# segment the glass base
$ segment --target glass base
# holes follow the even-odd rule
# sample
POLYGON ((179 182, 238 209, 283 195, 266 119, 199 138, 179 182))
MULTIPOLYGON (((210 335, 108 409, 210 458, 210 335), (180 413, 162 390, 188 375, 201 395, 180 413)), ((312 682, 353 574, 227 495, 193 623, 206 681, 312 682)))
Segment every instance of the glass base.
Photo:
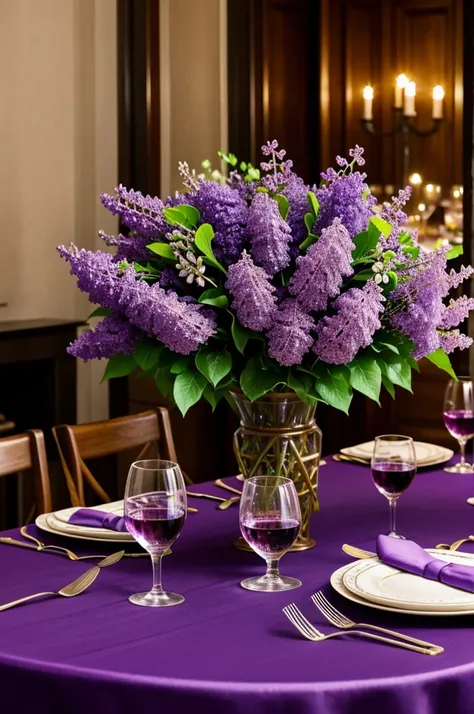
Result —
POLYGON ((150 591, 148 592, 138 593, 130 596, 129 601, 136 605, 150 607, 166 607, 181 604, 186 599, 179 594, 166 592, 156 594, 150 591))
POLYGON ((462 474, 470 474, 474 473, 474 469, 472 465, 468 463, 461 464, 459 461, 459 463, 449 467, 444 468, 444 471, 451 473, 462 474))
POLYGON ((405 537, 395 532, 391 532, 390 534, 389 532, 389 537, 390 537, 398 539, 406 539, 405 537))
POLYGON ((254 591, 262 591, 273 592, 290 590, 295 589, 301 586, 302 582, 295 578, 284 576, 277 576, 279 577, 263 575, 265 576, 254 577, 243 580, 240 584, 243 588, 254 591))

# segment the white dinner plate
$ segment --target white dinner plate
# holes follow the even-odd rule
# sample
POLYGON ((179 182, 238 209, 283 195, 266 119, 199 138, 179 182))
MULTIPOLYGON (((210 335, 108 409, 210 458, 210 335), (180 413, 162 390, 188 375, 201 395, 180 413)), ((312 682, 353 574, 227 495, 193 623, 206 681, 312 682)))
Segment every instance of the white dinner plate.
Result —
POLYGON ((343 580, 344 575, 349 569, 353 567, 354 563, 350 563, 335 571, 331 576, 330 581, 332 587, 341 596, 350 601, 372 609, 380 610, 393 613, 397 613, 406 615, 427 616, 459 616, 474 615, 474 609, 463 611, 456 610, 452 611, 439 611, 434 609, 430 610, 415 610, 403 609, 396 607, 390 607, 365 600, 353 593, 345 587, 343 580))
MULTIPOLYGON (((344 575, 343 581, 346 588, 358 596, 365 600, 390 607, 420 611, 425 610, 450 611, 457 610, 461 611, 474 610, 474 594, 445 584, 438 581, 428 579, 393 568, 377 560, 377 559, 356 562, 344 575)), ((431 549, 426 551, 441 561, 474 567, 474 556, 466 553, 449 553, 431 549)))
MULTIPOLYGON (((415 441, 414 444, 417 463, 420 466, 431 466, 446 462, 453 457, 454 453, 451 449, 428 443, 415 441)), ((365 443, 350 447, 342 448, 341 453, 370 461, 373 453, 374 441, 370 441, 365 443)))
MULTIPOLYGON (((104 528, 97 528, 77 525, 67 522, 71 516, 78 508, 72 507, 52 513, 39 515, 35 522, 38 527, 43 530, 51 533, 60 534, 64 536, 88 540, 114 542, 134 542, 133 537, 127 532, 119 532, 104 528)), ((93 508, 98 510, 102 510, 109 513, 123 514, 123 500, 108 504, 101 504, 93 508)))

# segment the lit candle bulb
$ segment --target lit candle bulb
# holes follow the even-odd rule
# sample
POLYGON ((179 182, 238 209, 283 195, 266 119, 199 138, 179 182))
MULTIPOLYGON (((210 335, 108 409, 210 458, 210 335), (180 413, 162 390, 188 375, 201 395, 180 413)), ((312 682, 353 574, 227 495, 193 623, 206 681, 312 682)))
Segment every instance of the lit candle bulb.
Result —
POLYGON ((396 79, 395 94, 395 108, 402 108, 403 104, 403 91, 407 85, 409 81, 408 77, 404 74, 400 74, 396 79))
POLYGON ((363 118, 364 120, 371 121, 373 118, 372 106, 374 94, 373 88, 369 85, 364 87, 363 92, 364 105, 363 118))
POLYGON ((409 81, 406 85, 404 91, 404 112, 405 116, 410 117, 416 116, 415 107, 416 85, 414 81, 409 81))
POLYGON ((442 86, 438 85, 433 88, 432 96, 433 98, 433 106, 432 113, 433 119, 442 119, 443 115, 443 108, 444 90, 442 86))

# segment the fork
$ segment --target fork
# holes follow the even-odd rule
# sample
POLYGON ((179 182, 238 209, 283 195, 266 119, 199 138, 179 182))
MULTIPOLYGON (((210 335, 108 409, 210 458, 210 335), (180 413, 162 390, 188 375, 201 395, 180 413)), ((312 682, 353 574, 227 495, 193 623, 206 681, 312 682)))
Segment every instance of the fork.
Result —
POLYGON ((318 609, 332 625, 340 629, 348 629, 359 628, 368 629, 389 635, 423 647, 435 649, 439 653, 443 652, 443 648, 437 645, 415 638, 409 636, 399 632, 366 623, 357 623, 351 620, 344 615, 333 606, 320 590, 312 596, 312 601, 318 609))
MULTIPOLYGON (((46 545, 32 535, 28 533, 27 529, 24 525, 20 530, 21 536, 34 542, 37 546, 36 550, 39 552, 44 551, 52 551, 67 554, 70 560, 77 561, 101 558, 105 558, 108 556, 100 555, 91 555, 79 556, 70 550, 66 548, 54 545, 46 545)), ((148 557, 148 553, 124 553, 124 557, 148 557)), ((20 542, 12 539, 3 539, 3 542, 11 541, 11 544, 20 545, 20 542)), ((22 544, 28 547, 27 544, 22 544)))
POLYGON ((307 639, 314 642, 318 642, 334 638, 348 634, 364 637, 423 654, 434 656, 443 652, 442 647, 437 650, 431 648, 421 647, 400 641, 368 633, 361 630, 352 630, 349 632, 339 632, 331 633, 326 635, 317 630, 306 618, 295 604, 291 604, 282 609, 290 621, 301 634, 307 639))

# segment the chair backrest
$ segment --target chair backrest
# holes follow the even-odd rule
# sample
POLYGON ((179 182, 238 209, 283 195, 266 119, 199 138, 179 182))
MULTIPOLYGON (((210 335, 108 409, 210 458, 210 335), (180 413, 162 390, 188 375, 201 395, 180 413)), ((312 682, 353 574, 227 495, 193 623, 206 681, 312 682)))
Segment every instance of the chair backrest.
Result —
POLYGON ((154 447, 158 447, 161 458, 172 461, 177 461, 168 410, 162 406, 156 409, 135 415, 77 425, 61 425, 53 428, 53 433, 55 438, 73 506, 85 506, 84 479, 103 502, 110 502, 110 497, 93 475, 84 460, 109 456, 138 447, 142 447, 136 459, 143 459, 154 447))
POLYGON ((39 513, 52 512, 52 506, 48 466, 43 432, 39 430, 32 430, 21 434, 0 439, 0 477, 28 470, 32 471, 34 484, 36 505, 39 513))

